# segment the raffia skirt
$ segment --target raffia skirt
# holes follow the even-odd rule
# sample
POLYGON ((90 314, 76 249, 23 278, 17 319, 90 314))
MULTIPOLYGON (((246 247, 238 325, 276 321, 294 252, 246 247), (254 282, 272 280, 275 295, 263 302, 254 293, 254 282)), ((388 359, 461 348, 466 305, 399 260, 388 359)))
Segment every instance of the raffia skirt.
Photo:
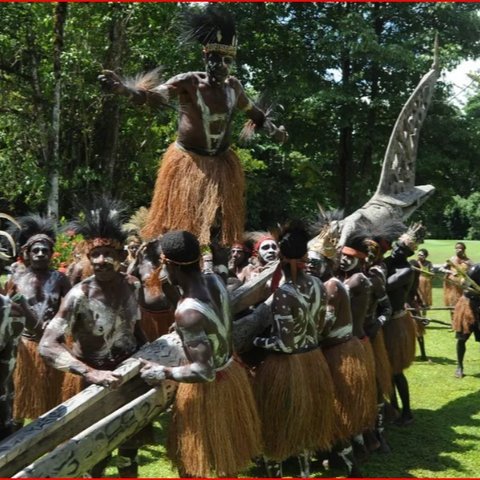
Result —
POLYGON ((150 311, 140 306, 141 313, 140 326, 149 342, 151 342, 163 335, 167 334, 171 325, 174 323, 174 310, 150 311))
POLYGON ((419 284, 418 289, 421 300, 424 306, 430 307, 432 304, 432 282, 431 278, 421 274, 419 277, 419 284))
POLYGON ((452 327, 454 331, 460 333, 465 334, 472 333, 476 320, 475 316, 472 310, 469 299, 462 295, 455 306, 455 309, 453 315, 452 327))
POLYGON ((237 155, 231 149, 217 156, 204 156, 183 150, 174 143, 169 146, 163 158, 158 173, 152 200, 146 225, 142 231, 143 238, 150 239, 171 230, 186 230, 196 235, 201 245, 208 245, 210 241, 210 228, 215 225, 221 228, 221 244, 230 245, 243 236, 245 217, 245 182, 244 173, 237 155))
POLYGON ((392 369, 385 344, 383 329, 379 329, 376 336, 371 340, 375 361, 375 372, 377 384, 378 394, 383 396, 385 398, 389 399, 392 393, 393 388, 392 379, 392 369))
MULTIPOLYGON (((330 370, 334 386, 334 442, 343 442, 371 427, 375 420, 372 416, 371 394, 372 390, 372 379, 367 364, 367 356, 364 348, 358 338, 354 337, 345 342, 324 348, 322 350, 330 370)), ((372 405, 377 406, 375 397, 372 405)))
POLYGON ((256 371, 254 382, 254 391, 262 424, 262 430, 264 445, 264 453, 268 459, 282 461, 289 457, 298 455, 306 451, 329 450, 333 442, 334 400, 334 387, 326 359, 318 347, 308 352, 293 354, 270 354, 256 371))
POLYGON ((385 344, 392 368, 392 375, 399 374, 410 366, 414 360, 415 356, 416 339, 415 326, 414 321, 408 311, 403 311, 394 315, 383 327, 384 331, 385 344))
POLYGON ((62 402, 62 386, 64 378, 64 373, 47 365, 38 352, 38 343, 22 336, 18 344, 17 361, 14 376, 14 418, 19 419, 35 419, 44 413, 50 410, 62 402))
POLYGON ((226 369, 218 373, 215 381, 202 383, 179 383, 175 401, 167 448, 168 456, 177 467, 180 473, 195 477, 230 477, 247 468, 253 459, 262 453, 260 420, 257 411, 253 394, 246 370, 237 361, 233 361, 226 369))
POLYGON ((443 287, 444 299, 444 306, 455 306, 460 297, 463 295, 463 291, 461 287, 458 287, 450 282, 444 281, 443 287))

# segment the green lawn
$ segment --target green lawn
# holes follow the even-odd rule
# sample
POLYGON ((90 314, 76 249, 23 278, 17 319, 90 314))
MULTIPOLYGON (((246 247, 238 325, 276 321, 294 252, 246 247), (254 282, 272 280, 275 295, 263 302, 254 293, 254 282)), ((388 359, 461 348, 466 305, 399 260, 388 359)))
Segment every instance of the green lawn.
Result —
MULTIPOLYGON (((427 239, 424 243, 420 245, 420 248, 426 248, 429 252, 429 259, 432 263, 437 264, 443 263, 455 253, 454 249, 455 241, 451 240, 439 240, 427 239)), ((480 241, 462 240, 463 243, 465 243, 467 256, 475 262, 480 262, 480 241)), ((415 258, 416 256, 411 257, 415 258)))
MULTIPOLYGON (((406 373, 410 384, 412 408, 415 418, 414 424, 408 427, 397 427, 389 424, 386 431, 393 450, 389 455, 373 454, 362 468, 365 477, 479 477, 480 467, 480 346, 471 338, 467 344, 467 353, 465 359, 465 376, 462 380, 454 378, 455 362, 455 342, 454 333, 444 326, 432 323, 427 327, 426 346, 431 363, 417 361, 406 373)), ((156 424, 156 437, 158 445, 146 447, 139 452, 140 477, 173 477, 178 475, 165 458, 164 444, 169 415, 165 414, 156 424)), ((455 241, 427 240, 423 246, 428 249, 432 263, 442 263, 453 254, 455 241)), ((467 253, 475 262, 480 262, 480 242, 467 241, 467 253)), ((442 306, 441 278, 434 281, 434 306, 442 306)), ((335 470, 325 471, 318 467, 313 471, 316 477, 335 477, 344 475, 343 471, 335 470)), ((445 311, 430 312, 430 317, 449 322, 449 313, 445 311)), ((107 476, 117 476, 116 467, 108 467, 107 476)), ((259 472, 252 470, 243 474, 254 477, 259 472)), ((286 474, 295 475, 296 469, 288 469, 286 474)))

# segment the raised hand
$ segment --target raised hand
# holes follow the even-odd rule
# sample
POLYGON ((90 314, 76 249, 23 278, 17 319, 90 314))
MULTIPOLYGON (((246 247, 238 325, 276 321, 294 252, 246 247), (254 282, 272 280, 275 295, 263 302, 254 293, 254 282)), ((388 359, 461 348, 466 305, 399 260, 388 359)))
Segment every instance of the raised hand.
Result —
POLYGON ((105 91, 119 94, 123 94, 126 92, 126 88, 121 79, 116 73, 110 70, 103 70, 102 73, 98 77, 99 83, 100 81, 101 86, 105 91))

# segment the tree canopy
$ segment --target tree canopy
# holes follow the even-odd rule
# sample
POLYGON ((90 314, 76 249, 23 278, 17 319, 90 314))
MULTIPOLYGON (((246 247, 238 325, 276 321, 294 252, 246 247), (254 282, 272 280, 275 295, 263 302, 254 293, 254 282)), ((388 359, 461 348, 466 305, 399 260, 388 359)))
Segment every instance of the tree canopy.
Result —
MULTIPOLYGON (((228 5, 235 17, 240 38, 235 75, 242 81, 250 95, 273 109, 278 124, 285 125, 291 138, 285 146, 277 146, 267 137, 259 134, 250 145, 235 145, 247 174, 247 228, 264 228, 287 217, 314 215, 318 204, 328 208, 344 208, 348 214, 366 202, 375 191, 390 133, 402 106, 432 62, 435 32, 440 36, 440 59, 443 70, 480 54, 480 18, 475 3, 236 3, 228 5)), ((172 109, 156 110, 131 106, 125 99, 103 93, 96 78, 104 67, 128 77, 160 66, 163 79, 181 72, 204 69, 200 47, 179 42, 183 9, 198 7, 182 3, 72 3, 60 11, 57 4, 2 3, 0 35, 0 171, 1 181, 0 208, 13 214, 46 210, 54 182, 53 172, 58 175, 59 215, 74 215, 77 203, 91 193, 107 193, 123 198, 132 211, 141 206, 148 206, 161 154, 176 136, 176 112, 172 109)), ((472 98, 464 112, 450 103, 451 90, 440 79, 421 137, 417 163, 417 184, 432 183, 437 194, 418 211, 434 237, 479 237, 478 214, 471 211, 480 170, 475 168, 480 137, 479 96, 472 98)), ((245 118, 238 114, 235 127, 239 133, 245 118)))

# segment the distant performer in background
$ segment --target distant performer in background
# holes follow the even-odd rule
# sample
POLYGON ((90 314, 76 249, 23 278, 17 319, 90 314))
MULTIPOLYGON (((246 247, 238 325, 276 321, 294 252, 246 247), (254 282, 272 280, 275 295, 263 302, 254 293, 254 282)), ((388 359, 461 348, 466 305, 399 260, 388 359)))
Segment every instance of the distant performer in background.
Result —
POLYGON ((463 280, 462 273, 464 274, 474 263, 466 256, 466 245, 462 242, 457 242, 455 245, 455 250, 456 254, 447 261, 441 269, 442 272, 446 273, 443 286, 444 292, 444 305, 454 307, 457 302, 463 293, 461 285, 463 280))
POLYGON ((464 378, 464 358, 466 351, 466 343, 473 332, 475 340, 480 343, 480 264, 474 264, 468 271, 465 286, 465 291, 456 304, 453 316, 453 322, 452 326, 456 334, 457 367, 455 373, 455 377, 460 378, 464 378))

